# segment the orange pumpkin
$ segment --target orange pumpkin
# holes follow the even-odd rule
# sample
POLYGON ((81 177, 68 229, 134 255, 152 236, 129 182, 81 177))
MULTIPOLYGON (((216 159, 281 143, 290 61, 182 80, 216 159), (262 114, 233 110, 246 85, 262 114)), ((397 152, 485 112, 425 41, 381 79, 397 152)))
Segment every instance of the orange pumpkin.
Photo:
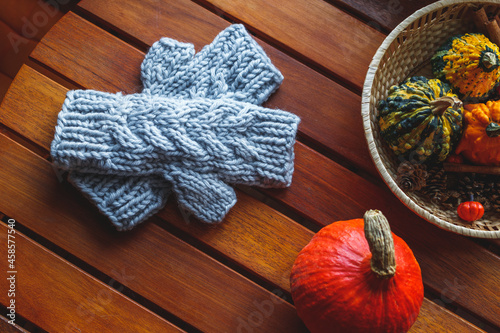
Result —
POLYGON ((407 332, 417 318, 423 299, 423 286, 420 268, 408 245, 400 238, 391 233, 388 222, 381 212, 372 210, 365 213, 364 219, 358 219, 336 222, 321 229, 298 255, 291 272, 291 286, 292 296, 299 316, 312 333, 355 332, 386 333, 407 332))
POLYGON ((464 109, 465 129, 455 152, 457 154, 461 154, 471 162, 475 164, 486 165, 500 165, 500 101, 489 101, 485 103, 465 105, 464 109))
POLYGON ((484 209, 483 205, 479 202, 474 201, 473 195, 472 194, 470 200, 466 202, 462 202, 457 208, 457 212, 460 218, 464 220, 469 222, 473 222, 481 218, 484 214, 484 209))

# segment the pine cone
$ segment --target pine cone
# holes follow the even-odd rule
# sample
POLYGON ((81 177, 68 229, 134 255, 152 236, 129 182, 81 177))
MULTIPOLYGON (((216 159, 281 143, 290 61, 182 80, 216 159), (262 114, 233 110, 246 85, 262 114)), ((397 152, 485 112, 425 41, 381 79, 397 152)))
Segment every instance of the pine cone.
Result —
POLYGON ((485 194, 487 197, 489 202, 490 210, 500 213, 500 185, 498 182, 500 181, 500 177, 496 176, 491 178, 491 180, 487 183, 488 189, 487 193, 485 194))
POLYGON ((426 184, 423 188, 423 194, 430 198, 432 202, 439 203, 446 201, 451 195, 447 189, 447 175, 442 165, 438 165, 431 168, 428 172, 426 184))
POLYGON ((442 206, 449 210, 455 210, 462 201, 461 197, 462 197, 461 193, 457 191, 453 190, 446 192, 447 198, 441 202, 440 203, 442 206))
POLYGON ((400 163, 397 172, 396 182, 401 189, 408 192, 413 191, 417 191, 421 189, 424 185, 425 187, 427 175, 426 166, 422 164, 414 164, 408 161, 400 163))
POLYGON ((481 182, 476 179, 476 174, 474 173, 470 173, 472 174, 465 174, 464 177, 459 180, 459 190, 465 197, 468 201, 471 195, 475 197, 482 195, 482 194, 484 187, 484 183, 481 182))
POLYGON ((500 200, 498 199, 496 200, 490 200, 490 209, 495 212, 500 213, 500 200))

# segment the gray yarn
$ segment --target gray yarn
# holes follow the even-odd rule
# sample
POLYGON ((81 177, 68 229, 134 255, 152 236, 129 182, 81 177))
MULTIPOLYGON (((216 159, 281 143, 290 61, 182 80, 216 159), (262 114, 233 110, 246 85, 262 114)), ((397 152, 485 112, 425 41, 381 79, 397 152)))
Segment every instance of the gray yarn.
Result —
MULTIPOLYGON (((144 91, 169 96, 189 97, 195 95, 208 98, 229 97, 258 104, 264 102, 281 84, 283 76, 272 64, 262 49, 248 34, 242 25, 232 25, 220 33, 211 44, 204 47, 198 54, 194 55, 194 46, 167 38, 163 38, 151 47, 141 66, 144 91)), ((73 170, 68 179, 85 194, 113 223, 119 229, 129 229, 155 213, 164 206, 170 193, 170 186, 162 177, 128 177, 95 175, 90 177, 73 170)))
POLYGON ((125 96, 92 91, 70 91, 59 116, 51 153, 55 164, 62 169, 71 170, 70 179, 120 230, 129 229, 158 211, 165 203, 172 189, 176 193, 179 204, 200 219, 209 222, 220 221, 236 201, 235 191, 226 183, 281 187, 290 185, 293 168, 293 145, 299 118, 284 111, 266 109, 243 101, 262 103, 280 84, 283 77, 241 25, 233 25, 225 30, 209 45, 194 56, 194 46, 164 38, 152 46, 142 65, 143 93, 125 96))
POLYGON ((259 105, 266 101, 271 94, 279 87, 283 80, 283 76, 271 62, 263 50, 247 32, 243 25, 234 24, 227 28, 218 35, 211 44, 207 45, 196 55, 192 44, 183 43, 167 38, 162 38, 151 47, 141 66, 141 75, 145 93, 158 94, 164 96, 186 98, 202 97, 214 99, 227 98, 259 105))

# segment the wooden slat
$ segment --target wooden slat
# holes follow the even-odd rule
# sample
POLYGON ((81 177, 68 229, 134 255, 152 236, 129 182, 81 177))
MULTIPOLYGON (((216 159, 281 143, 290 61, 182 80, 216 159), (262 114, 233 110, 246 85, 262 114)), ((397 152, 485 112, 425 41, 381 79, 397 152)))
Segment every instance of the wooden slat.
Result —
POLYGON ((8 88, 12 82, 12 79, 4 74, 2 73, 0 73, 0 101, 3 99, 8 89, 8 88))
POLYGON ((369 25, 375 28, 390 31, 395 28, 398 24, 418 10, 429 4, 436 2, 435 0, 421 0, 417 1, 409 0, 355 0, 329 0, 329 2, 346 9, 356 14, 360 14, 362 17, 366 17, 369 25))
POLYGON ((294 1, 292 5, 288 0, 267 1, 263 0, 205 0, 209 3, 228 15, 253 27, 260 32, 300 54, 300 56, 309 59, 331 71, 361 91, 367 69, 375 52, 382 42, 385 36, 381 33, 322 0, 308 0, 294 1))
POLYGON ((21 327, 15 322, 13 324, 8 321, 11 320, 7 318, 2 315, 0 315, 0 332, 5 333, 30 333, 21 327))
POLYGON ((49 3, 30 0, 18 0, 16 1, 5 1, 0 12, 0 22, 3 22, 16 32, 20 36, 34 40, 40 40, 43 36, 58 19, 63 15, 62 11, 66 10, 76 4, 75 0, 54 1, 49 3), (63 7, 59 4, 64 2, 63 7))
MULTIPOLYGON (((197 303, 204 303, 197 297, 209 288, 212 295, 218 293, 225 298, 230 296, 226 290, 229 285, 238 292, 255 294, 252 290, 242 289, 239 284, 217 275, 223 285, 216 289, 211 282, 203 279, 213 275, 213 267, 206 271, 206 257, 196 261, 179 252, 179 247, 186 247, 176 240, 169 247, 164 240, 169 237, 151 221, 127 234, 117 234, 104 227, 109 222, 98 216, 74 190, 57 183, 48 163, 1 135, 0 142, 10 157, 0 156, 6 162, 5 177, 0 179, 0 187, 15 181, 15 186, 7 187, 0 197, 0 208, 10 212, 26 226, 108 274, 111 278, 148 297, 163 307, 168 299, 182 309, 173 311, 195 312, 189 319, 194 326, 202 325, 197 321, 205 320, 209 314, 199 313, 191 307, 206 309, 204 304, 193 305, 186 297, 193 297, 197 303), (24 172, 29 173, 35 180, 23 176, 24 172), (201 279, 194 279, 190 274, 201 275, 201 279), (160 272, 165 265, 167 272, 160 272), (8 196, 10 205, 5 200, 8 196)), ((247 220, 252 222, 243 228, 234 224, 232 218, 212 230, 195 223, 182 226, 212 246, 230 257, 243 261, 252 260, 272 271, 267 259, 272 252, 263 253, 259 246, 264 246, 273 234, 259 234, 251 227, 262 219, 263 215, 247 220), (232 251, 238 250, 239 254, 230 253, 229 244, 236 237, 232 251), (239 239, 248 239, 248 243, 242 243, 239 239), (259 245, 256 237, 261 237, 259 245), (226 245, 220 246, 225 241, 226 245)), ((427 328, 430 324, 434 327, 442 325, 441 329, 456 328, 455 332, 481 332, 477 328, 444 309, 425 299, 420 315, 411 332, 428 332, 427 328)), ((299 250, 291 251, 287 245, 290 233, 283 232, 271 240, 276 254, 271 258, 277 267, 283 264, 290 268, 299 250), (289 259, 284 263, 280 262, 283 258, 282 252, 289 259)), ((259 312, 258 304, 273 304, 273 309, 283 302, 269 295, 257 295, 247 311, 259 312)), ((277 284, 289 278, 288 270, 285 274, 272 273, 272 282, 277 284)), ((282 314, 277 320, 291 321, 295 328, 300 329, 295 318, 284 318, 282 314)), ((251 314, 241 316, 247 310, 239 306, 237 310, 245 323, 251 314)), ((295 240, 312 237, 312 233, 305 230, 300 238, 294 233, 295 240)), ((281 326, 270 328, 264 325, 268 332, 284 332, 281 326)), ((238 317, 233 329, 245 324, 238 317)), ((179 224, 180 217, 173 212, 174 223, 179 224)), ((214 315, 220 320, 225 320, 224 314, 214 315)), ((275 294, 282 296, 281 290, 276 289, 275 294)))
POLYGON ((3 10, 0 13, 0 73, 3 77, 0 77, 0 82, 4 82, 5 78, 13 78, 16 74, 17 70, 21 67, 22 62, 28 57, 29 53, 33 50, 36 45, 36 41, 23 36, 20 31, 15 31, 7 20, 8 17, 15 20, 16 16, 8 16, 3 13, 7 12, 3 10))
MULTIPOLYGON (((7 292, 2 293, 0 297, 1 303, 6 307, 11 299, 15 300, 17 314, 49 332, 105 331, 118 332, 180 332, 180 330, 167 321, 124 296, 109 286, 87 274, 61 258, 55 255, 18 232, 14 234, 8 234, 8 228, 4 223, 0 223, 0 244, 6 250, 8 235, 15 236, 11 240, 15 246, 15 289, 15 296, 9 298, 7 292)), ((10 281, 3 277, 0 281, 0 288, 5 291, 10 290, 10 281)), ((4 266, 6 272, 11 270, 4 266)))
POLYGON ((0 107, 0 122, 9 127, 22 134, 31 132, 30 127, 35 125, 38 129, 37 132, 30 135, 29 139, 43 147, 49 147, 53 137, 57 116, 52 110, 60 110, 67 90, 60 85, 46 84, 48 79, 38 73, 40 85, 36 86, 25 84, 21 82, 29 78, 22 74, 15 77, 19 84, 24 87, 23 90, 15 89, 9 89, 8 93, 4 99, 0 107), (25 102, 27 96, 40 106, 36 109, 27 107, 25 102), (28 123, 26 119, 34 120, 34 123, 28 123), (2 110, 11 110, 11 112, 5 112, 2 110))
POLYGON ((196 222, 186 223, 179 211, 174 201, 170 201, 164 209, 158 213, 159 217, 183 230, 242 266, 263 278, 272 284, 288 292, 290 288, 289 278, 292 265, 298 253, 310 240, 314 236, 312 232, 292 221, 242 192, 237 192, 238 198, 237 208, 230 211, 223 222, 217 225, 209 225, 196 222))
POLYGON ((272 316, 266 317, 261 324, 262 331, 274 332, 302 332, 303 328, 292 305, 283 301, 274 294, 263 289, 173 236, 154 223, 147 223, 130 233, 121 233, 110 230, 109 221, 99 215, 95 209, 69 185, 60 184, 49 163, 0 134, 0 158, 6 166, 0 175, 0 210, 34 231, 156 304, 203 331, 210 332, 233 331, 257 309, 262 302, 274 304, 272 316))
POLYGON ((33 143, 32 141, 25 138, 18 133, 1 123, 0 124, 0 133, 8 137, 26 147, 30 150, 45 158, 49 158, 49 153, 47 149, 43 148, 37 144, 33 143))
POLYGON ((499 308, 495 293, 491 293, 491 288, 498 290, 500 287, 491 276, 485 274, 478 279, 476 275, 476 270, 489 271, 491 265, 500 267, 500 262, 498 257, 460 236, 441 230, 418 218, 398 201, 386 188, 382 189, 366 181, 302 145, 297 144, 296 170, 292 187, 284 191, 271 190, 267 192, 279 200, 321 224, 327 224, 337 220, 360 217, 366 209, 375 208, 383 210, 390 218, 395 230, 411 244, 422 266, 425 267, 424 274, 426 285, 440 293, 449 289, 449 275, 456 277, 466 286, 456 285, 456 303, 498 325, 500 321, 495 313, 499 308), (461 268, 461 260, 477 262, 477 267, 471 265, 461 268), (443 249, 437 259, 435 253, 430 253, 429 249, 443 249), (478 297, 468 297, 466 291, 473 293, 478 297), (451 253, 460 253, 459 257, 451 253))
MULTIPOLYGON (((367 149, 364 137, 356 134, 363 131, 360 107, 360 97, 271 47, 261 42, 265 50, 285 77, 284 83, 265 105, 269 107, 284 109, 301 116, 300 132, 302 136, 307 137, 346 159, 357 167, 373 174, 376 173, 367 149), (324 89, 316 89, 319 85, 324 89)), ((120 41, 104 31, 73 14, 69 13, 46 36, 32 54, 32 58, 62 73, 71 80, 96 90, 134 92, 140 87, 140 64, 144 57, 144 53, 120 41), (89 48, 87 42, 88 38, 104 41, 96 51, 89 48), (73 31, 70 38, 66 32, 73 31)), ((168 2, 154 3, 169 8, 159 26, 152 24, 150 29, 140 29, 137 33, 137 38, 146 43, 151 44, 166 34, 170 37, 193 43, 198 49, 212 40, 218 32, 228 26, 227 22, 205 10, 198 14, 197 28, 208 33, 187 35, 186 29, 177 23, 175 13, 186 11, 192 13, 190 17, 195 18, 196 8, 201 8, 194 4, 174 1, 168 2), (204 19, 207 15, 210 20, 204 19), (215 31, 214 26, 220 29, 215 31)), ((121 12, 126 10, 131 2, 116 2, 112 0, 108 2, 108 6, 119 6, 120 10, 110 7, 107 12, 117 15, 116 22, 122 28, 132 33, 137 24, 135 17, 123 18, 121 12)), ((155 16, 158 12, 154 8, 146 6, 141 17, 155 16)), ((129 16, 136 12, 130 9, 129 16)))
MULTIPOLYGON (((69 18, 76 18, 75 14, 69 13, 53 28, 43 40, 44 47, 37 47, 30 57, 37 59, 47 59, 52 54, 58 53, 57 59, 52 59, 44 63, 54 69, 66 68, 66 77, 73 81, 81 83, 81 74, 85 73, 85 86, 90 86, 97 90, 112 92, 122 91, 126 93, 133 93, 138 91, 141 86, 140 77, 140 65, 145 55, 110 34, 102 34, 96 35, 93 29, 87 30, 76 24, 65 25, 69 18), (87 40, 99 40, 100 47, 88 47, 87 40), (109 59, 113 61, 102 62, 101 59, 109 59), (127 61, 120 61, 124 56, 127 61), (82 43, 86 44, 86 47, 81 47, 82 43), (67 31, 73 31, 69 35, 67 31), (66 45, 62 49, 60 45, 66 45), (50 37, 55 36, 55 40, 50 37)), ((94 30, 100 30, 96 26, 94 30)), ((70 19, 70 23, 75 23, 70 19)))
POLYGON ((443 312, 449 312, 432 302, 424 299, 425 306, 423 305, 420 311, 418 319, 411 328, 409 332, 411 333, 416 332, 428 332, 426 333, 435 332, 484 332, 484 331, 471 324, 471 323, 459 317, 454 320, 449 320, 448 316, 443 315, 443 312))

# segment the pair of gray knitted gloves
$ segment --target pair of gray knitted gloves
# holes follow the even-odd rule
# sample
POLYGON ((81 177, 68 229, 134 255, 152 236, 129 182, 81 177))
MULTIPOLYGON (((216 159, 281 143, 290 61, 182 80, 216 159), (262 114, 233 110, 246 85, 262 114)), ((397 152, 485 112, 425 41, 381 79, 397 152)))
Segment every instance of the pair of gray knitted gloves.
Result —
POLYGON ((141 93, 126 95, 87 90, 69 91, 58 118, 55 135, 51 147, 51 156, 56 167, 70 172, 68 178, 79 189, 110 219, 118 230, 128 230, 163 208, 172 191, 176 196, 180 208, 199 219, 211 223, 221 221, 236 201, 236 195, 230 184, 256 185, 263 187, 285 187, 291 185, 294 156, 293 147, 300 118, 286 111, 264 108, 260 106, 279 87, 283 78, 262 49, 241 25, 232 25, 220 33, 212 42, 195 55, 194 45, 163 38, 150 48, 141 66, 144 89, 141 93))

